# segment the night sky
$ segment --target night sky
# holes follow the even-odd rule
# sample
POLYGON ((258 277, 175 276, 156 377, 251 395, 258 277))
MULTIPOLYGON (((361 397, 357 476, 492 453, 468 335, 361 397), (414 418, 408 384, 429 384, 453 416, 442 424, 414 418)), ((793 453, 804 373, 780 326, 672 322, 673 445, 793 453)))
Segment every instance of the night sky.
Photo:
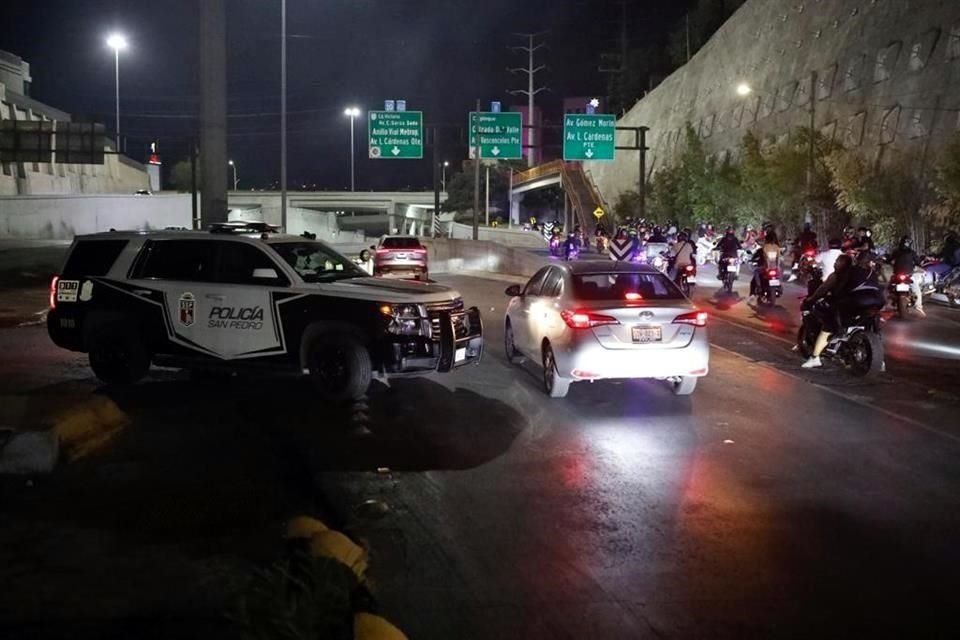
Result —
MULTIPOLYGON (((558 118, 562 97, 604 94, 607 76, 597 72, 600 52, 619 48, 619 0, 288 0, 288 82, 289 174, 292 189, 304 183, 331 190, 349 185, 349 121, 341 112, 348 105, 380 109, 385 98, 407 99, 408 109, 425 111, 425 121, 463 125, 476 99, 525 103, 525 97, 511 97, 506 90, 526 87, 525 75, 511 75, 506 68, 524 66, 526 56, 507 47, 525 43, 511 33, 547 30, 548 48, 538 52, 537 63, 550 66, 537 80, 552 90, 537 97, 549 120, 558 118)), ((196 0, 114 1, 88 0, 6 0, 0 32, 0 48, 21 56, 31 64, 34 98, 66 111, 113 123, 113 57, 103 40, 112 29, 127 34, 131 47, 121 54, 121 127, 128 135, 127 154, 142 161, 148 141, 158 137, 166 166, 187 155, 186 137, 195 131, 198 108, 196 0)), ((228 0, 228 153, 237 163, 241 188, 266 187, 279 177, 279 0, 228 0)), ((431 179, 429 161, 367 161, 364 117, 357 119, 358 189, 426 188, 431 179)), ((690 2, 628 1, 631 46, 665 39, 665 31, 675 26, 690 2)), ((456 166, 467 154, 457 139, 444 146, 443 157, 456 166)))

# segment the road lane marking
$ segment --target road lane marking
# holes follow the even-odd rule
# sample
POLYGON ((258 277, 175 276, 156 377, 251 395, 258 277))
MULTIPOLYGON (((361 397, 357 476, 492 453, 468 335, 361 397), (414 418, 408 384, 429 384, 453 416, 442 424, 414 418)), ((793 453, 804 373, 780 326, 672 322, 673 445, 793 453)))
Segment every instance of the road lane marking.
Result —
POLYGON ((960 435, 947 432, 891 410, 881 407, 838 390, 810 380, 766 362, 753 359, 735 351, 711 342, 711 347, 738 358, 781 374, 794 380, 809 384, 825 392, 867 409, 879 412, 891 418, 904 422, 921 429, 948 439, 960 444, 960 435))

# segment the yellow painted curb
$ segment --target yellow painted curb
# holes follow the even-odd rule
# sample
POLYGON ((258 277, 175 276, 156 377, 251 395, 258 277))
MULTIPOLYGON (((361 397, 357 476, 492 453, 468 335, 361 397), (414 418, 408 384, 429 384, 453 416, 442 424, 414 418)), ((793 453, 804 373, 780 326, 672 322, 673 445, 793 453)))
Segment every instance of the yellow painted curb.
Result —
POLYGON ((330 530, 325 524, 314 518, 307 516, 297 516, 287 521, 286 532, 287 539, 310 540, 317 534, 330 530))
POLYGON ((64 411, 54 419, 53 430, 63 448, 64 457, 69 461, 74 461, 87 456, 104 446, 129 424, 129 417, 110 399, 102 396, 95 396, 64 411))
POLYGON ((324 556, 337 560, 352 570, 358 578, 363 580, 368 564, 366 551, 340 532, 329 530, 316 533, 311 539, 310 548, 310 554, 315 557, 324 556))
POLYGON ((383 618, 366 612, 360 612, 355 614, 354 619, 354 640, 408 640, 406 635, 395 626, 383 618))

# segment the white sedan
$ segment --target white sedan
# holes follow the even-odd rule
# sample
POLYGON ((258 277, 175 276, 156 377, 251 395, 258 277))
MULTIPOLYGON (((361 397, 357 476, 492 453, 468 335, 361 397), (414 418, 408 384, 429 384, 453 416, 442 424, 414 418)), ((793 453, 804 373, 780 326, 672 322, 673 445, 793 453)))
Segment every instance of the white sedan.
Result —
POLYGON ((544 390, 551 397, 565 397, 572 382, 587 380, 649 378, 667 380, 676 395, 687 395, 693 392, 699 378, 707 374, 709 367, 709 346, 706 327, 707 313, 696 308, 668 278, 651 266, 626 262, 581 261, 544 266, 524 286, 514 285, 505 290, 511 299, 505 314, 505 349, 509 362, 521 362, 525 356, 542 365, 544 390))

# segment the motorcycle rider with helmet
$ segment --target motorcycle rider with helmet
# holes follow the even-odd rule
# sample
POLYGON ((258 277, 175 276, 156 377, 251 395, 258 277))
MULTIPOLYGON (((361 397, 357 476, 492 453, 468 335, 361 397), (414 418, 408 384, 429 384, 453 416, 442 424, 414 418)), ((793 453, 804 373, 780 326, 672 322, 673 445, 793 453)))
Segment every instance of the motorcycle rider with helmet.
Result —
POLYGON ((737 238, 733 227, 727 227, 725 234, 717 243, 714 249, 718 254, 718 279, 723 280, 723 269, 727 259, 731 258, 737 260, 742 246, 740 242, 737 238))
POLYGON ((781 248, 776 233, 771 228, 766 233, 763 243, 751 257, 751 261, 755 266, 753 276, 750 285, 750 298, 754 299, 760 294, 762 287, 762 283, 761 279, 767 269, 780 269, 780 254, 781 248))
POLYGON ((816 339, 810 358, 802 364, 802 368, 817 368, 822 366, 820 355, 829 343, 830 336, 843 328, 845 322, 858 313, 870 308, 881 309, 884 305, 884 297, 875 272, 871 267, 869 257, 865 256, 856 263, 847 253, 838 257, 834 266, 834 272, 809 296, 803 302, 801 308, 805 310, 811 310, 819 321, 821 329, 816 339))
POLYGON ((916 273, 922 262, 922 258, 912 249, 912 239, 907 235, 903 235, 898 247, 890 257, 893 266, 894 282, 899 275, 907 275, 911 281, 911 292, 915 299, 914 309, 922 317, 926 316, 923 307, 923 301, 920 281, 922 272, 916 273))
POLYGON ((696 245, 689 239, 689 235, 683 230, 677 234, 676 242, 668 249, 667 256, 672 271, 671 276, 675 283, 680 284, 680 278, 687 266, 695 264, 696 245))

